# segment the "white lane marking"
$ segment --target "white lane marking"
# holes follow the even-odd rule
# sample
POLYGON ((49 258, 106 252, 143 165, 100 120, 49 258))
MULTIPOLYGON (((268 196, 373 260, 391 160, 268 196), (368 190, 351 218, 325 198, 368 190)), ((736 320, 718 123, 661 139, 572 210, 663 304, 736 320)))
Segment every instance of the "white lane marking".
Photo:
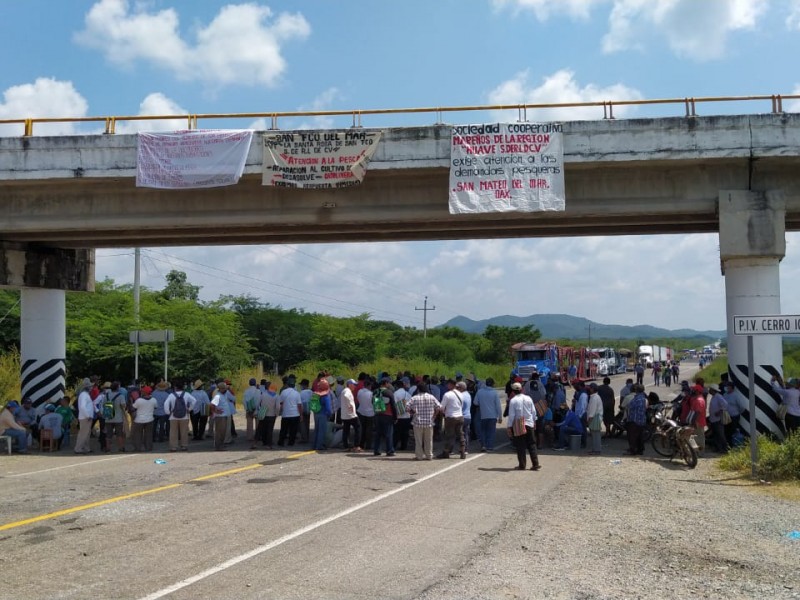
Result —
MULTIPOLYGON (((413 482, 408 483, 323 519, 313 523, 245 553, 230 559, 197 574, 141 598, 140 600, 156 600, 175 592, 245 561, 341 518, 351 514, 437 476, 459 467, 473 460, 480 458, 486 454, 477 454, 423 477, 413 482)), ((509 444, 506 443, 496 447, 498 449, 509 444)))
POLYGON ((127 458, 135 456, 135 453, 93 460, 89 460, 62 466, 44 469, 36 471, 5 475, 1 478, 23 477, 22 476, 32 475, 70 468, 103 462, 127 458))

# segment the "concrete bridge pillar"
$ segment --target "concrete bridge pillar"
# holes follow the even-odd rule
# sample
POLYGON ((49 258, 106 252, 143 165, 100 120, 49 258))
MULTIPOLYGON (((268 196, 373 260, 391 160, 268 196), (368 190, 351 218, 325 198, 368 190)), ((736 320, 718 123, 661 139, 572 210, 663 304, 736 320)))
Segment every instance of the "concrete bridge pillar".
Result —
MULTIPOLYGON (((745 408, 749 405, 747 346, 747 336, 733 336, 733 315, 764 315, 781 313, 780 303, 779 263, 785 254, 785 203, 781 192, 737 191, 720 191, 719 198, 720 247, 722 273, 725 277, 728 342, 728 371, 745 408)), ((783 374, 782 336, 762 335, 753 337, 757 430, 762 433, 770 433, 781 439, 783 435, 775 413, 781 398, 772 390, 770 381, 773 375, 783 374)), ((750 414, 747 408, 743 411, 742 428, 749 433, 750 427, 750 414)))
POLYGON ((21 389, 23 398, 30 397, 36 406, 49 401, 58 401, 64 395, 65 387, 66 328, 65 291, 48 289, 21 289, 21 389))
POLYGON ((39 245, 0 242, 0 286, 21 288, 21 390, 23 398, 30 397, 36 407, 48 401, 56 401, 63 397, 65 389, 66 327, 65 291, 93 291, 95 271, 94 264, 94 250, 53 248, 39 245))

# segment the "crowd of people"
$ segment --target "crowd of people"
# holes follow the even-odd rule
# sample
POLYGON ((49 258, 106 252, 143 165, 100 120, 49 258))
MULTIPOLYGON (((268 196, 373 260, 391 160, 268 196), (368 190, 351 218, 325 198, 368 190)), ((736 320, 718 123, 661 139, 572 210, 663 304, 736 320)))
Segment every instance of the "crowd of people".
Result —
MULTIPOLYGON (((374 377, 362 372, 354 380, 322 372, 312 381, 288 375, 272 381, 251 379, 241 395, 245 426, 244 436, 251 448, 271 448, 307 443, 317 452, 337 448, 356 453, 372 450, 374 455, 394 456, 397 451, 414 451, 416 460, 433 460, 433 441, 443 442, 438 458, 465 457, 475 441, 482 452, 494 452, 497 427, 506 419, 506 431, 517 452, 518 468, 525 469, 528 455, 534 471, 540 468, 537 450, 547 447, 563 451, 578 439, 589 455, 602 453, 602 438, 622 424, 628 436, 628 455, 644 453, 643 434, 648 418, 647 407, 660 400, 653 391, 646 395, 644 386, 629 378, 617 397, 607 377, 600 383, 577 380, 565 385, 556 372, 542 378, 535 371, 526 382, 513 371, 504 388, 508 399, 504 408, 494 382, 458 373, 452 378, 413 375, 409 372, 374 377)), ((78 424, 74 452, 82 455, 93 451, 91 439, 96 437, 100 452, 152 451, 155 442, 166 442, 170 452, 187 451, 191 442, 212 438, 214 450, 222 451, 239 436, 233 418, 237 413, 237 397, 228 380, 186 382, 181 380, 125 387, 117 381, 102 383, 99 377, 85 378, 77 387, 74 403, 67 397, 36 410, 29 399, 9 402, 0 413, 0 432, 12 438, 21 454, 46 430, 57 447, 70 446, 72 429, 78 424)), ((705 449, 706 427, 719 453, 742 442, 739 419, 744 409, 731 381, 706 388, 701 378, 693 384, 683 380, 676 402, 681 423, 693 426, 700 453, 705 449)), ((783 399, 787 431, 800 427, 800 380, 792 379, 786 384, 777 377, 772 386, 783 399)))

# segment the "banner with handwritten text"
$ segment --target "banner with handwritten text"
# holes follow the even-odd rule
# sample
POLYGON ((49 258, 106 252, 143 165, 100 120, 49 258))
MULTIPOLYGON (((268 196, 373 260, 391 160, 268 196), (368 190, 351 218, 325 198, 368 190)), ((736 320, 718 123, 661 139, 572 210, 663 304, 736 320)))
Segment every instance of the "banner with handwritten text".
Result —
POLYGON ((342 188, 359 185, 365 176, 368 164, 378 145, 382 133, 352 130, 344 131, 310 131, 264 134, 263 185, 282 187, 310 189, 342 188))
POLYGON ((451 156, 449 188, 449 213, 454 214, 504 212, 565 211, 565 201, 562 126, 554 123, 495 123, 489 124, 454 126, 451 139, 451 156))
POLYGON ((137 147, 137 167, 136 186, 166 189, 206 188, 233 185, 237 183, 242 175, 252 139, 253 130, 187 130, 165 133, 139 133, 137 147))

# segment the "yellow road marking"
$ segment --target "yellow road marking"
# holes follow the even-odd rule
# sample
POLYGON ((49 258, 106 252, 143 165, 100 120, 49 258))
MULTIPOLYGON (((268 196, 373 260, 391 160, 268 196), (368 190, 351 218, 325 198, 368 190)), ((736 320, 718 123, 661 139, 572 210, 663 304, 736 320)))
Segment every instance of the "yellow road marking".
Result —
POLYGON ((262 463, 256 463, 247 466, 241 467, 220 472, 200 477, 190 480, 190 482, 199 481, 203 481, 216 478, 241 472, 254 469, 263 467, 262 463))
MULTIPOLYGON (((5 524, 0 525, 0 531, 3 531, 63 516, 122 501, 181 487, 187 483, 199 481, 203 481, 260 468, 266 466, 259 462, 249 465, 203 476, 189 480, 185 482, 175 483, 142 491, 122 495, 111 498, 90 503, 5 524)), ((297 459, 317 452, 312 450, 294 454, 287 457, 289 459, 297 459)))
POLYGON ((180 487, 183 483, 173 483, 165 486, 119 496, 108 499, 74 507, 6 524, 0 526, 0 531, 6 530, 38 522, 55 518, 98 507, 121 501, 180 487))

